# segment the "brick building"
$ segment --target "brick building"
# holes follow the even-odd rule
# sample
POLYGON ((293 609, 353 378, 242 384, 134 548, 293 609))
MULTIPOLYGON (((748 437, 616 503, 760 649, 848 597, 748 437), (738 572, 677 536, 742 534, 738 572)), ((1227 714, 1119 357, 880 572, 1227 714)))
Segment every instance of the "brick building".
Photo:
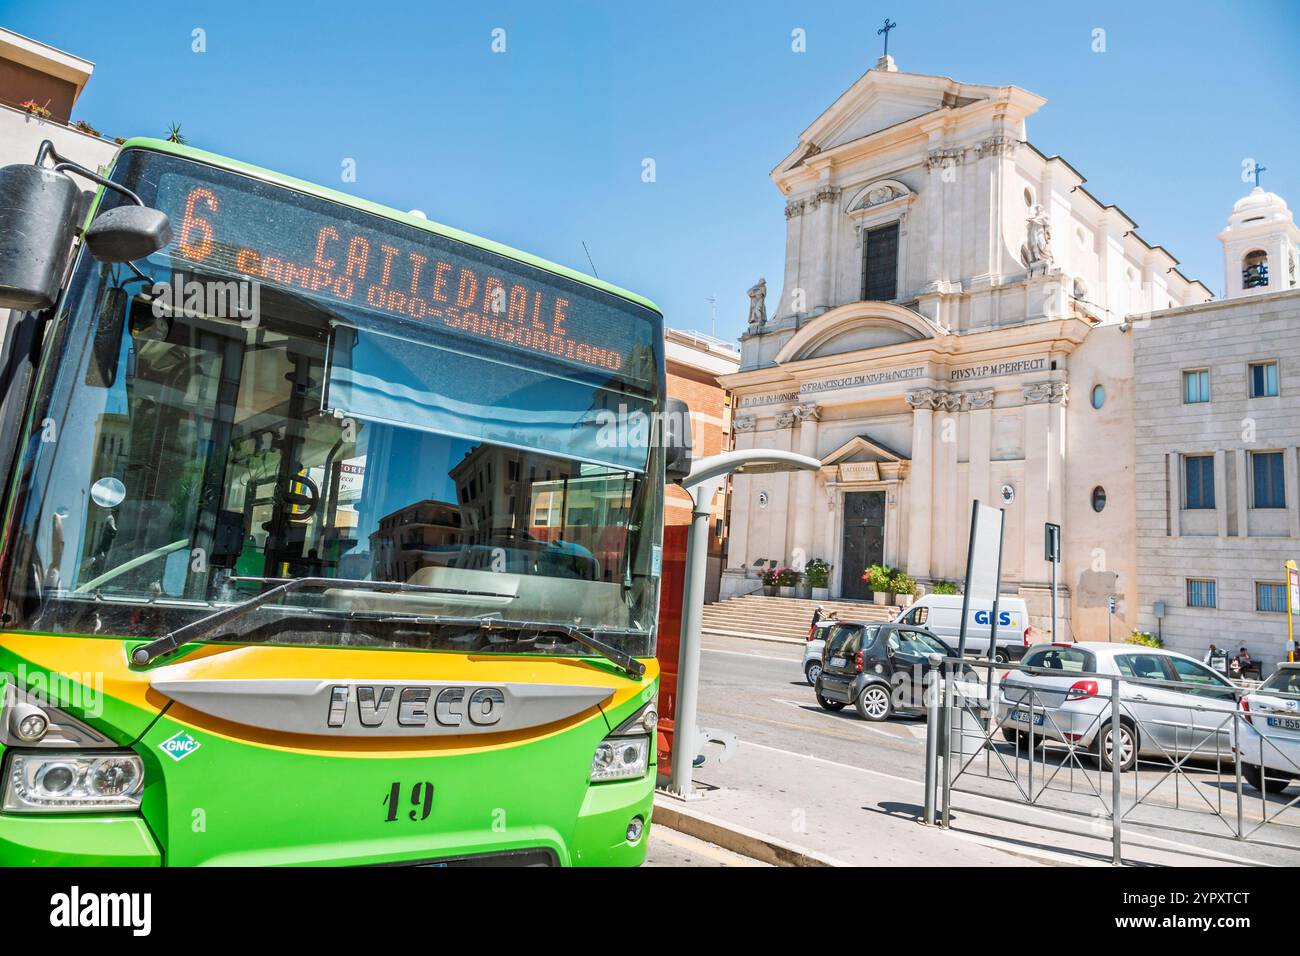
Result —
MULTIPOLYGON (((729 449, 731 418, 728 393, 717 383, 717 376, 734 372, 739 367, 740 355, 731 345, 701 333, 666 329, 665 350, 668 396, 685 401, 691 410, 693 453, 697 459, 729 449)), ((721 491, 713 502, 706 597, 709 602, 717 599, 726 543, 728 486, 721 491)), ((665 524, 669 527, 684 527, 690 524, 690 497, 676 485, 669 485, 665 499, 665 524)))

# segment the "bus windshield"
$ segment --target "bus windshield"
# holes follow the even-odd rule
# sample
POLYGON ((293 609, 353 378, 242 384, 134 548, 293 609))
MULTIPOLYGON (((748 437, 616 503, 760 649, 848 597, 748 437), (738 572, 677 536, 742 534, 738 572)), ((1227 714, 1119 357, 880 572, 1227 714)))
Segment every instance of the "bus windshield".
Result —
POLYGON ((32 415, 9 537, 8 612, 16 626, 47 632, 156 636, 294 577, 417 583, 417 593, 383 593, 342 586, 298 593, 242 618, 216 640, 574 654, 587 652, 550 633, 464 627, 467 616, 607 629, 602 639, 633 655, 653 654, 663 468, 651 426, 661 401, 662 341, 658 315, 635 303, 468 243, 191 160, 127 149, 113 176, 171 216, 176 240, 134 271, 81 257, 52 332, 32 415))

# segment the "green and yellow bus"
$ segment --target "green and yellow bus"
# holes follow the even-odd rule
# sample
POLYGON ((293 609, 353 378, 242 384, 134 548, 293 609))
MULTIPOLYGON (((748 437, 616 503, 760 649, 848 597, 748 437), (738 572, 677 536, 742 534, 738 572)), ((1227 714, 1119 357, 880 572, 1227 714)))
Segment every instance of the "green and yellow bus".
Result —
POLYGON ((666 404, 661 313, 648 300, 532 256, 358 198, 167 141, 130 139, 101 179, 43 147, 36 165, 0 169, 0 305, 14 306, 4 357, 0 464, 8 481, 1 546, 0 865, 637 864, 644 860, 656 768, 656 642, 664 481, 689 461, 688 438, 661 430, 666 404), (62 186, 76 177, 98 183, 96 192, 62 186), (27 227, 23 246, 12 237, 17 214, 27 227))

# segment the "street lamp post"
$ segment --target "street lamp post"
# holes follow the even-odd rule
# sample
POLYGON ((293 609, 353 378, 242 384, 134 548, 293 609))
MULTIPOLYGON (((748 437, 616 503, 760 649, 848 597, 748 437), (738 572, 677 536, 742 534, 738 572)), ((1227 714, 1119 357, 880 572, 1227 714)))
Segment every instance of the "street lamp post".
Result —
POLYGON ((817 459, 787 451, 763 449, 745 449, 725 452, 700 460, 679 483, 692 499, 692 517, 688 532, 683 591, 671 774, 669 793, 688 800, 693 794, 693 760, 698 748, 697 708, 702 616, 706 578, 711 501, 727 476, 733 473, 764 473, 803 470, 818 471, 823 464, 817 459))

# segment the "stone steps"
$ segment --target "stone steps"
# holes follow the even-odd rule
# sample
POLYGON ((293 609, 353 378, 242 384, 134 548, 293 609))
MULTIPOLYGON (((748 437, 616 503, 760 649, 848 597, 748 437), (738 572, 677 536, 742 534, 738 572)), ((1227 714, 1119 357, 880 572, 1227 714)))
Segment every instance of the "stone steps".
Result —
POLYGON ((818 605, 828 612, 835 609, 843 620, 888 620, 897 613, 899 608, 852 601, 818 601, 810 599, 771 597, 764 595, 748 595, 704 606, 701 631, 714 635, 802 641, 806 639, 813 612, 818 605))

